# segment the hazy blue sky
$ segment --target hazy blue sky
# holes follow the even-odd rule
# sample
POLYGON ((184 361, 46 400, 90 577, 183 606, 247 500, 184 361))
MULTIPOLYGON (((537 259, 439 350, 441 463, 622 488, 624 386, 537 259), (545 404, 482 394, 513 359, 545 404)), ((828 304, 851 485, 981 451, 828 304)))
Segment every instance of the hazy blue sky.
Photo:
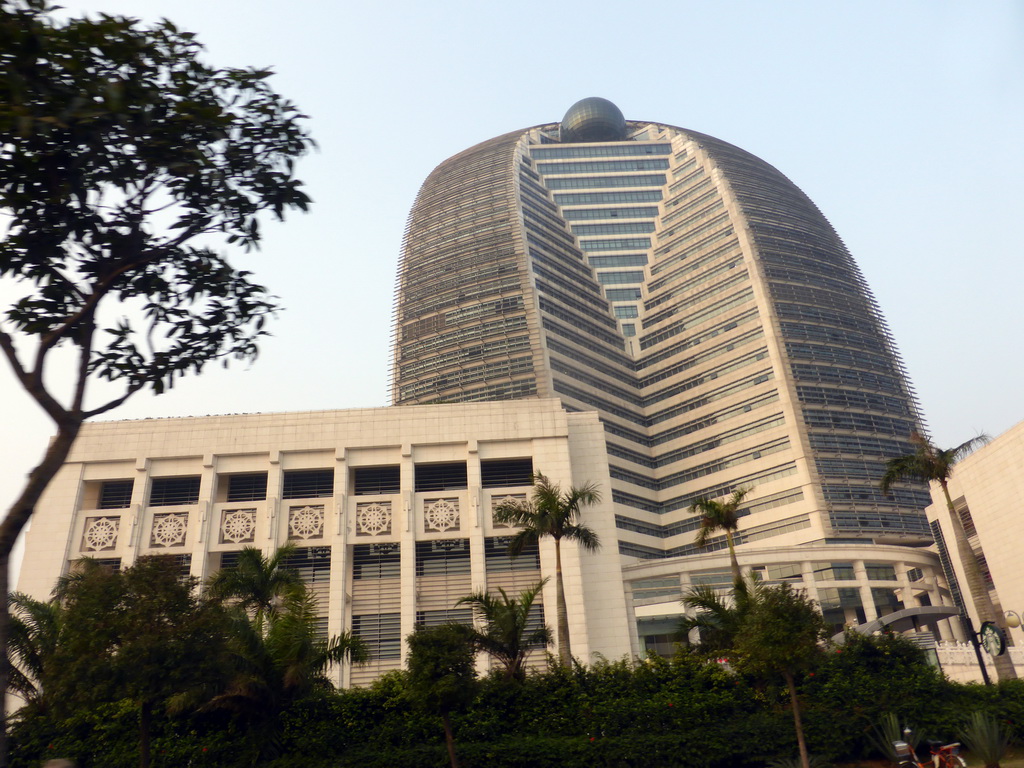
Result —
MULTIPOLYGON (((207 61, 220 66, 273 65, 275 87, 305 109, 320 149, 298 167, 316 204, 310 214, 267 226, 263 251, 236 258, 276 292, 288 310, 277 319, 257 363, 186 380, 162 397, 138 396, 111 418, 385 406, 394 275, 405 221, 419 185, 435 165, 464 148, 504 132, 559 119, 575 100, 594 95, 612 99, 630 119, 653 120, 709 133, 752 152, 781 169, 817 203, 850 247, 888 320, 934 436, 941 443, 960 442, 982 429, 996 435, 1022 419, 1022 347, 1024 172, 1024 6, 1020 2, 885 1, 833 2, 675 2, 658 5, 565 1, 540 5, 487 2, 332 2, 308 0, 62 0, 69 13, 132 14, 151 21, 166 16, 207 44, 207 61)), ((52 429, 4 368, 0 373, 0 508, 11 501, 52 429)))

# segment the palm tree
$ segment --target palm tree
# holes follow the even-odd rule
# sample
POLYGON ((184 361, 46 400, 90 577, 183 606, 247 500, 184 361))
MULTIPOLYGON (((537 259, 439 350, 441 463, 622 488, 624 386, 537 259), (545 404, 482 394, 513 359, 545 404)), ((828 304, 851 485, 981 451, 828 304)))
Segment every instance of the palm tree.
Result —
POLYGON ((294 545, 289 544, 280 548, 269 558, 257 547, 246 547, 239 552, 238 561, 234 566, 222 569, 214 574, 209 584, 209 593, 216 599, 237 601, 238 605, 253 616, 257 626, 262 628, 269 617, 275 614, 282 603, 290 598, 305 593, 305 587, 299 574, 294 570, 287 567, 287 560, 296 553, 294 545))
POLYGON ((8 650, 11 656, 9 687, 31 706, 37 709, 45 707, 44 684, 58 645, 62 620, 62 607, 59 600, 40 601, 21 593, 16 592, 9 595, 8 602, 12 609, 8 650))
MULTIPOLYGON (((880 484, 883 492, 888 494, 894 484, 902 480, 915 479, 927 482, 937 482, 942 490, 966 582, 976 609, 982 620, 996 621, 997 617, 989 592, 960 517, 955 508, 948 489, 948 481, 952 474, 954 465, 976 448, 989 442, 991 438, 983 433, 951 449, 939 449, 924 435, 913 433, 910 439, 914 449, 913 453, 894 458, 888 461, 880 484)), ((1008 653, 993 658, 999 681, 1017 678, 1008 653)))
POLYGON ((524 664, 530 651, 536 648, 545 648, 551 643, 551 632, 547 626, 541 626, 530 629, 530 612, 536 598, 546 583, 546 578, 515 597, 509 597, 504 589, 498 588, 500 597, 481 591, 460 599, 455 605, 469 604, 484 622, 484 631, 473 630, 472 639, 474 646, 498 660, 505 667, 505 681, 522 680, 525 676, 524 664))
POLYGON ((684 616, 679 625, 679 632, 684 642, 688 642, 688 636, 694 628, 699 632, 698 647, 707 656, 723 656, 731 650, 740 631, 740 627, 751 604, 756 600, 762 584, 752 578, 735 583, 730 599, 710 585, 698 585, 691 588, 681 602, 684 606, 694 611, 693 615, 684 616))
POLYGON ((701 524, 695 540, 696 545, 702 548, 706 546, 711 535, 719 530, 724 531, 729 551, 734 584, 742 584, 742 578, 735 552, 734 533, 738 528, 738 514, 739 506, 751 489, 737 489, 727 501, 722 502, 704 497, 697 498, 690 506, 690 512, 701 516, 701 524))
POLYGON ((280 713, 293 702, 316 689, 331 687, 328 671, 332 664, 363 662, 369 657, 365 645, 358 637, 345 633, 327 640, 316 636, 317 609, 315 597, 303 588, 288 592, 271 611, 254 617, 240 605, 235 605, 228 637, 226 685, 209 697, 204 710, 225 710, 235 713, 251 728, 253 748, 260 760, 275 755, 280 743, 280 713))
POLYGON ((568 668, 572 662, 562 568, 561 543, 563 539, 576 542, 588 551, 596 551, 600 546, 599 537, 590 527, 578 522, 583 508, 598 503, 601 499, 595 483, 589 483, 579 488, 573 487, 563 493, 559 487, 542 474, 533 475, 533 489, 530 501, 505 503, 496 507, 494 521, 518 526, 522 529, 513 537, 508 550, 515 557, 528 545, 538 543, 541 538, 550 537, 554 540, 556 559, 556 583, 557 641, 560 663, 568 668))

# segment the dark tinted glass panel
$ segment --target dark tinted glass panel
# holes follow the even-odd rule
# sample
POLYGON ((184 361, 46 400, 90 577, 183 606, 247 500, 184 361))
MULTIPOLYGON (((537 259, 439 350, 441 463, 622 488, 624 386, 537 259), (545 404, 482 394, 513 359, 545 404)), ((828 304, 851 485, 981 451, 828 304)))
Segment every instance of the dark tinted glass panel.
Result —
POLYGON ((561 205, 582 205, 629 202, 654 202, 662 200, 662 194, 660 190, 639 190, 641 191, 622 192, 576 193, 567 193, 554 195, 555 202, 561 205))
POLYGON ((321 470, 286 471, 284 475, 283 494, 284 499, 329 497, 333 495, 334 489, 334 473, 332 469, 321 470))
POLYGON ((455 462, 451 463, 427 464, 419 464, 415 466, 415 491, 422 492, 465 489, 467 485, 467 472, 465 462, 455 462))
POLYGON ((187 477, 155 478, 152 481, 149 506, 163 506, 193 504, 197 503, 199 496, 200 476, 185 476, 187 477))
POLYGON ((126 508, 130 505, 133 486, 133 480, 119 480, 115 481, 104 481, 101 486, 98 509, 117 509, 126 508))
POLYGON ((531 458, 521 458, 517 459, 508 459, 486 460, 481 462, 482 487, 487 488, 515 486, 527 486, 532 485, 533 463, 531 458))
POLYGON ((354 470, 354 494, 359 495, 388 494, 400 492, 400 469, 398 465, 392 466, 361 467, 354 470))
POLYGON ((554 147, 532 148, 531 153, 535 159, 593 157, 652 155, 667 155, 671 153, 671 146, 667 144, 649 144, 630 142, 621 142, 613 145, 583 146, 577 147, 554 147))
POLYGON ((228 480, 227 502, 235 502, 265 500, 267 485, 267 472, 250 474, 230 475, 228 480))
POLYGON ((641 298, 641 288, 628 288, 626 289, 606 289, 606 296, 611 301, 635 301, 641 298))

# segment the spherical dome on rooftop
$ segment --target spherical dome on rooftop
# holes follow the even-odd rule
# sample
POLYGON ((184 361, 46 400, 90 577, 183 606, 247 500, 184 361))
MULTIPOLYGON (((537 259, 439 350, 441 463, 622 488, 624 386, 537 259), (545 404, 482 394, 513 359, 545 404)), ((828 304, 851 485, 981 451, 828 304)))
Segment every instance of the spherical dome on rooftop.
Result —
POLYGON ((605 99, 597 97, 589 97, 576 102, 566 113, 561 123, 560 134, 562 141, 573 142, 619 141, 626 139, 626 122, 623 114, 616 105, 605 99))

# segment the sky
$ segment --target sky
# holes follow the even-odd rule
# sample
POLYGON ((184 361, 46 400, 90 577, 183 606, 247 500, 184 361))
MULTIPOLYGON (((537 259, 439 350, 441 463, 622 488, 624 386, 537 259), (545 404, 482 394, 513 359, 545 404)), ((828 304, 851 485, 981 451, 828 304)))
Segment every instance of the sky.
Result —
MULTIPOLYGON (((936 443, 952 446, 982 431, 997 435, 1022 420, 1024 247, 1024 5, 1014 0, 921 0, 672 2, 658 6, 569 0, 537 6, 474 0, 393 0, 389 3, 258 0, 62 0, 66 15, 126 14, 150 23, 164 17, 198 36, 212 65, 273 67, 273 87, 302 108, 319 149, 300 161, 297 172, 315 202, 310 212, 267 224, 260 253, 227 252, 279 296, 283 307, 255 364, 210 369, 159 397, 141 394, 104 418, 119 419, 387 406, 394 280, 406 218, 420 184, 437 164, 465 148, 508 131, 559 120, 574 102, 589 95, 609 98, 632 120, 650 120, 692 129, 731 142, 776 166, 813 199, 849 246, 886 317, 936 443)), ((0 367, 0 509, 10 505, 54 430, 5 367, 0 367)))

